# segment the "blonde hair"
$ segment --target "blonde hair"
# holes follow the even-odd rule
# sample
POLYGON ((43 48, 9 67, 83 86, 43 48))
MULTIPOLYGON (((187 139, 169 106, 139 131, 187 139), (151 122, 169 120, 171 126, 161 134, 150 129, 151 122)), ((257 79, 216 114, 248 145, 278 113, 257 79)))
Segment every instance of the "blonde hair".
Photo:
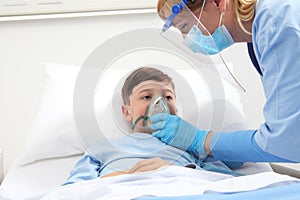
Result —
MULTIPOLYGON (((233 10, 236 17, 236 19, 241 29, 246 33, 250 35, 252 35, 252 33, 245 29, 244 24, 243 26, 242 22, 246 22, 250 21, 254 18, 255 14, 255 6, 258 1, 259 0, 233 0, 233 10)), ((201 7, 203 3, 203 0, 196 0, 192 1, 189 1, 187 5, 191 10, 192 11, 194 12, 196 9, 201 7)), ((164 19, 167 17, 165 16, 161 16, 161 12, 160 12, 167 0, 158 0, 157 5, 157 11, 162 19, 164 19)), ((180 2, 180 0, 177 1, 180 2)))
POLYGON ((246 22, 250 21, 254 18, 255 14, 255 6, 258 1, 259 0, 234 0, 233 3, 233 9, 235 13, 237 21, 241 29, 246 33, 250 35, 252 35, 252 33, 246 30, 242 23, 242 22, 246 22))

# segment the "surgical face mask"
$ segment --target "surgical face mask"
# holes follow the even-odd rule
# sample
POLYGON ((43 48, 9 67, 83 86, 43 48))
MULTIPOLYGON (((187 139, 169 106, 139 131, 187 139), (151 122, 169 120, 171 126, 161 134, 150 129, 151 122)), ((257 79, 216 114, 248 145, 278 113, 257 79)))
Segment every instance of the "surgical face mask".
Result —
POLYGON ((197 53, 201 53, 205 55, 213 55, 218 53, 224 49, 234 44, 234 42, 230 34, 224 25, 221 26, 217 28, 215 32, 213 33, 212 37, 204 35, 202 33, 196 25, 194 25, 191 29, 188 34, 185 38, 184 40, 184 44, 188 47, 194 52, 197 53))
POLYGON ((166 113, 170 114, 169 106, 168 105, 164 98, 160 96, 156 96, 158 97, 153 98, 148 105, 144 116, 139 116, 134 122, 132 126, 132 131, 135 128, 140 120, 143 119, 143 129, 147 132, 152 132, 150 127, 151 125, 150 116, 160 113, 166 113))
MULTIPOLYGON (((234 44, 234 41, 229 32, 225 26, 226 25, 221 25, 222 19, 223 14, 221 14, 219 24, 219 26, 211 36, 209 35, 205 35, 199 30, 198 26, 194 25, 191 29, 187 35, 184 40, 184 44, 188 47, 194 52, 197 53, 201 53, 205 55, 212 55, 216 54, 220 52, 224 49, 234 44)), ((200 20, 202 13, 204 5, 203 3, 203 5, 200 13, 199 20, 200 20)))

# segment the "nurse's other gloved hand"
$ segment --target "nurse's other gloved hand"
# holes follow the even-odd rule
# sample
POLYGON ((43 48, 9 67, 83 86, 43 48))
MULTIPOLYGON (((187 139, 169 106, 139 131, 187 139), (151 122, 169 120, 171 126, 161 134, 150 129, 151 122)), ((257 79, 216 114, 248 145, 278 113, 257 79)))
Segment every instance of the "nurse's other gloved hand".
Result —
POLYGON ((172 146, 189 152, 200 158, 206 158, 207 154, 204 149, 204 144, 209 131, 200 130, 195 127, 181 118, 175 115, 171 115, 166 113, 161 113, 150 116, 150 119, 152 123, 150 127, 155 131, 151 134, 158 138, 163 142, 172 146))

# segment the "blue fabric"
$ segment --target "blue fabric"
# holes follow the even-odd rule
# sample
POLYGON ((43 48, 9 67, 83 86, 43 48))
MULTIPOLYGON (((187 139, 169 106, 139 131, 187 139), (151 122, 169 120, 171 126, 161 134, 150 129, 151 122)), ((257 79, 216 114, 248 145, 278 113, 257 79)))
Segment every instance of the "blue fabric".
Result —
POLYGON ((131 169, 136 163, 142 160, 150 158, 159 157, 177 166, 185 166, 192 163, 196 165, 198 170, 201 168, 217 172, 235 175, 238 175, 223 163, 214 159, 208 159, 204 161, 200 161, 199 159, 184 151, 165 144, 151 135, 143 133, 135 133, 118 139, 108 140, 104 139, 97 141, 93 147, 89 149, 89 153, 86 153, 78 162, 70 174, 69 178, 62 184, 64 185, 71 184, 76 182, 98 178, 99 177, 116 171, 127 170, 131 169))
POLYGON ((247 131, 236 132, 220 133, 216 132, 211 139, 211 143, 214 143, 213 152, 214 158, 219 159, 225 157, 227 160, 232 161, 248 160, 250 162, 275 162, 273 161, 282 162, 290 162, 289 160, 283 159, 263 151, 257 144, 254 137, 256 130, 251 130, 247 131))
MULTIPOLYGON (((249 157, 245 157, 242 152, 245 146, 245 151, 249 151, 253 152, 262 150, 260 156, 260 160, 277 162, 282 160, 277 158, 283 158, 291 161, 300 162, 300 70, 300 11, 300 1, 290 0, 280 1, 282 0, 260 0, 256 6, 255 18, 253 24, 252 30, 253 36, 253 46, 256 57, 262 73, 262 82, 266 99, 266 102, 263 110, 265 121, 255 133, 254 138, 257 145, 249 148, 249 141, 244 140, 232 143, 230 147, 234 150, 227 148, 228 152, 225 151, 216 153, 216 150, 220 149, 235 138, 227 138, 229 137, 235 137, 240 134, 244 134, 249 131, 237 131, 236 134, 231 133, 230 136, 220 137, 219 141, 213 146, 212 151, 213 155, 218 159, 223 160, 229 160, 235 156, 234 160, 238 160, 244 162, 256 159, 256 155, 249 153, 249 157), (270 154, 274 154, 273 159, 270 160, 270 154), (231 156, 229 152, 234 152, 231 156), (240 150, 234 153, 236 149, 240 150)), ((225 135, 226 133, 220 133, 225 135)))
POLYGON ((95 158, 86 153, 77 163, 76 165, 76 169, 73 170, 70 174, 70 178, 67 178, 69 179, 62 184, 64 185, 71 184, 84 180, 89 180, 97 178, 99 175, 99 170, 101 166, 101 163, 95 158))
POLYGON ((169 197, 145 197, 135 198, 135 200, 242 200, 266 199, 279 200, 299 200, 300 194, 300 183, 296 183, 294 184, 277 187, 250 191, 246 192, 221 194, 213 194, 193 195, 189 196, 169 197))

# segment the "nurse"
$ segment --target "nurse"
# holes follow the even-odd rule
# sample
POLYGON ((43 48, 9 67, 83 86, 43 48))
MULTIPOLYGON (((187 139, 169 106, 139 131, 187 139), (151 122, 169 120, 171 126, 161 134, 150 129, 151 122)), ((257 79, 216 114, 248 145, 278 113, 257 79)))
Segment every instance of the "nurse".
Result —
POLYGON ((244 162, 300 162, 300 11, 300 1, 290 0, 188 0, 158 0, 158 15, 165 21, 164 32, 172 25, 181 31, 184 37, 184 42, 193 52, 211 55, 219 52, 236 42, 247 42, 250 56, 253 62, 260 73, 266 99, 263 112, 265 121, 257 130, 244 130, 229 132, 216 132, 199 130, 179 117, 167 114, 159 114, 151 116, 152 128, 156 131, 152 134, 165 143, 187 151, 196 151, 202 157, 212 156, 218 160, 244 162), (213 42, 207 42, 207 38, 211 38, 213 42))

